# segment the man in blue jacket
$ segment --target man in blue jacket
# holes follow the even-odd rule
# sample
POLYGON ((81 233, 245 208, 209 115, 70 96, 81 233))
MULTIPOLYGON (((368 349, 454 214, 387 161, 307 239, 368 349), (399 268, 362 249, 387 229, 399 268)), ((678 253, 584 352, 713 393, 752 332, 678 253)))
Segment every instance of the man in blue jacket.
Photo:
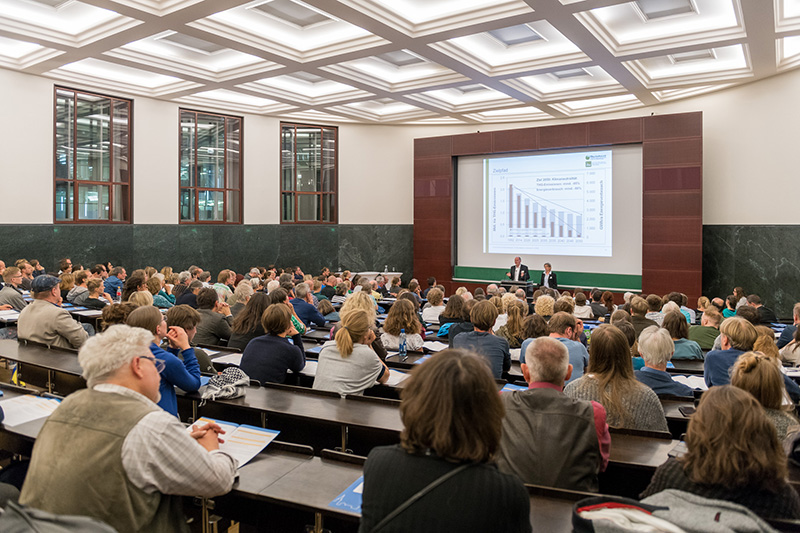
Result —
POLYGON ((638 349, 644 360, 645 366, 635 372, 636 379, 651 388, 658 395, 670 395, 688 397, 693 397, 693 389, 683 384, 674 381, 672 377, 666 370, 667 365, 674 351, 674 344, 667 330, 656 326, 649 326, 641 332, 638 341, 638 349))
POLYGON ((327 321, 318 311, 311 302, 311 293, 307 283, 299 283, 294 289, 296 297, 290 301, 298 317, 308 327, 313 323, 319 327, 323 327, 327 321))

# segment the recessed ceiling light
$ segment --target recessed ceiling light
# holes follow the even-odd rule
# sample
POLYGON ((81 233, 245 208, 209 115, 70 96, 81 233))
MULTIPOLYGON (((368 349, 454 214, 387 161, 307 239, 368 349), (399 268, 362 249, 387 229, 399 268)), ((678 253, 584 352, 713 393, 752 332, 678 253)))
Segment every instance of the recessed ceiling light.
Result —
POLYGON ((486 90, 486 87, 480 84, 472 84, 470 85, 466 85, 458 87, 455 87, 455 89, 463 94, 467 94, 481 91, 486 90))
POLYGON ((158 38, 157 40, 170 42, 170 44, 194 51, 206 54, 213 54, 225 50, 225 47, 208 41, 179 33, 174 33, 158 38))
POLYGON ((270 0, 270 1, 250 7, 252 9, 267 15, 294 25, 301 28, 305 28, 323 22, 334 20, 325 14, 304 4, 291 0, 270 0))
POLYGON ((695 51, 676 53, 668 56, 672 63, 683 63, 693 61, 712 59, 717 57, 712 49, 704 49, 695 51))
POLYGON ((637 6, 647 21, 679 15, 698 13, 692 1, 693 0, 635 0, 634 4, 637 6))
POLYGON ((407 65, 424 63, 427 61, 415 54, 406 50, 398 50, 400 51, 389 52, 377 55, 376 57, 382 60, 398 67, 409 66, 407 65))
POLYGON ((326 79, 315 74, 310 73, 306 72, 298 72, 289 74, 290 77, 298 79, 306 82, 313 83, 317 83, 325 80, 326 79))
POLYGON ((69 3, 74 0, 26 0, 30 3, 36 4, 48 7, 55 9, 58 9, 69 3))
POLYGON ((374 101, 384 105, 387 105, 395 103, 395 100, 387 97, 388 98, 382 98, 374 101))
POLYGON ((495 30, 491 30, 486 32, 491 36, 505 46, 510 46, 543 40, 543 37, 526 24, 512 26, 495 30))
POLYGON ((592 76, 589 72, 582 68, 576 68, 574 69, 569 69, 558 71, 552 72, 551 74, 558 79, 566 79, 587 76, 592 76))

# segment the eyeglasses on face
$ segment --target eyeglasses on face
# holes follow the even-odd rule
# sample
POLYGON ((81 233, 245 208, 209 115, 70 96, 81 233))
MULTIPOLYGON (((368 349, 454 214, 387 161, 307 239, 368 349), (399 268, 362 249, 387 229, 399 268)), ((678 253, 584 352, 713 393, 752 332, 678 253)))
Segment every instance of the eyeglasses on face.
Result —
POLYGON ((154 365, 158 373, 162 373, 165 368, 166 364, 164 360, 158 359, 152 356, 140 356, 139 359, 147 359, 151 361, 154 365))

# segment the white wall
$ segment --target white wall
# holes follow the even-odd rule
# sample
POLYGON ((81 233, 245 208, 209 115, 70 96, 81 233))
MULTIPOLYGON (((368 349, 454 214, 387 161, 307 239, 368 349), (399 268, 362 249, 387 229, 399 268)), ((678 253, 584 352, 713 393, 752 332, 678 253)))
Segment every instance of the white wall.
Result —
MULTIPOLYGON (((794 194, 776 194, 776 190, 794 192, 798 166, 795 161, 800 130, 800 109, 795 100, 800 81, 800 69, 761 81, 690 99, 618 113, 547 122, 450 126, 391 126, 342 124, 339 131, 339 219, 342 224, 409 224, 413 222, 413 138, 455 133, 520 128, 528 126, 702 110, 704 114, 704 224, 800 224, 800 215, 796 215, 794 194)), ((53 80, 0 69, 0 198, 0 223, 51 223, 53 218, 52 197, 53 181, 52 118, 53 80)), ((134 97, 134 221, 139 224, 176 223, 178 219, 177 167, 178 163, 177 104, 140 97, 134 97)), ((279 224, 279 119, 246 115, 244 122, 245 155, 244 168, 244 223, 249 224, 279 224)))

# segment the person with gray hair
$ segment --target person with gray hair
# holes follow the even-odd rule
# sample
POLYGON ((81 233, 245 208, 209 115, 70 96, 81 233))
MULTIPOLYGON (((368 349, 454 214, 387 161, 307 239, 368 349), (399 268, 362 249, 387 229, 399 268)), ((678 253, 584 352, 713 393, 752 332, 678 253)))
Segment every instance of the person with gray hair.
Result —
POLYGON ((231 307, 232 316, 236 316, 245 306, 254 293, 253 287, 249 280, 242 280, 236 287, 233 294, 235 300, 231 307))
POLYGON ((319 312, 313 304, 312 294, 310 289, 306 283, 299 283, 295 288, 295 298, 290 301, 298 318, 308 327, 313 323, 319 327, 324 327, 326 320, 319 312))
POLYGON ((599 490, 598 473, 605 470, 608 463, 611 441, 604 407, 597 402, 570 398, 563 393, 564 384, 572 372, 567 347, 555 338, 539 337, 527 346, 525 363, 521 365, 524 377, 528 384, 528 390, 501 393, 506 414, 502 424, 502 439, 496 458, 499 469, 504 472, 517 474, 524 483, 595 492, 599 490))
POLYGON ((643 330, 638 339, 638 348, 646 366, 634 372, 637 380, 651 388, 658 395, 668 395, 686 397, 693 397, 693 390, 689 387, 673 380, 671 375, 665 370, 674 352, 674 343, 668 331, 657 326, 649 326, 643 330))
POLYGON ((116 325, 85 342, 78 356, 88 388, 69 395, 47 419, 38 436, 20 498, 20 503, 52 513, 90 516, 120 531, 188 531, 181 509, 183 496, 215 497, 230 492, 236 472, 237 461, 219 448, 219 435, 225 433, 216 423, 198 424, 188 432, 177 418, 158 407, 160 375, 164 363, 152 355, 149 348, 153 336, 149 331, 124 325, 116 325))

